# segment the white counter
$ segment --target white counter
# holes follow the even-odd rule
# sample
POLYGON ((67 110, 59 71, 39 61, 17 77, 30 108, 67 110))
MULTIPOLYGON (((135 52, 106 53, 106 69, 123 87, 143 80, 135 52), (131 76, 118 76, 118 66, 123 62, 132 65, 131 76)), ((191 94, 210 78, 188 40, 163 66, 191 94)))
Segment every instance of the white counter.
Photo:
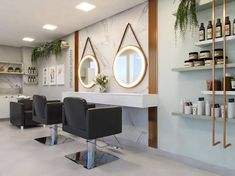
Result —
POLYGON ((88 102, 99 104, 111 105, 120 106, 130 107, 137 108, 142 108, 157 107, 158 105, 158 95, 154 94, 147 94, 127 93, 105 93, 87 92, 63 92, 62 95, 62 100, 66 97, 79 97, 84 99, 88 102))

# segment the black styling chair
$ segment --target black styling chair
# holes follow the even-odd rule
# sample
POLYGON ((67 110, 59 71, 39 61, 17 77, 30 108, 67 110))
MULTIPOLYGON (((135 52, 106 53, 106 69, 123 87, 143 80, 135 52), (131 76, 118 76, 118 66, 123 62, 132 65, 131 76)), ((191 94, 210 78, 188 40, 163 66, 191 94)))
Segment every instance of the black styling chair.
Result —
POLYGON ((63 103, 59 101, 47 101, 46 97, 45 96, 35 95, 33 97, 33 119, 34 121, 45 125, 49 125, 50 127, 51 135, 46 137, 43 137, 35 139, 37 141, 44 144, 49 145, 54 145, 69 142, 74 141, 70 138, 68 138, 61 135, 58 135, 58 124, 62 123, 62 109, 63 103))
POLYGON ((122 107, 113 107, 93 108, 89 108, 88 104, 87 104, 86 100, 79 98, 71 98, 69 97, 64 99, 63 118, 63 131, 67 132, 74 135, 81 137, 87 140, 87 151, 77 153, 65 156, 67 158, 79 164, 82 164, 85 168, 90 169, 94 167, 99 166, 118 159, 118 158, 110 154, 106 153, 96 150, 96 139, 113 135, 118 134, 122 132, 122 107))
POLYGON ((10 102, 10 120, 11 124, 15 125, 15 126, 19 127, 23 130, 26 127, 32 127, 37 126, 40 124, 35 122, 34 122, 32 118, 32 107, 33 101, 28 99, 23 99, 16 102, 10 102))

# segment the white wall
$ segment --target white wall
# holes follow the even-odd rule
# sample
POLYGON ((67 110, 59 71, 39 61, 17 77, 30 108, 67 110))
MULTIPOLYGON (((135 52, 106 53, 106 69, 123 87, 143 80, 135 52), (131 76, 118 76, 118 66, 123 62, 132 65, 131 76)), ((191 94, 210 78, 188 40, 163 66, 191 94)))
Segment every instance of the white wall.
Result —
POLYGON ((62 93, 64 91, 73 91, 74 89, 74 72, 74 64, 73 66, 74 60, 74 34, 70 34, 70 35, 62 39, 64 40, 68 42, 69 42, 70 47, 67 49, 63 49, 60 57, 59 55, 57 59, 55 55, 53 55, 48 58, 39 58, 38 62, 37 63, 39 75, 38 94, 44 95, 49 99, 61 99, 62 93), (65 69, 65 84, 63 85, 47 86, 43 86, 42 83, 42 72, 44 67, 47 67, 59 65, 64 63, 65 69), (72 78, 72 82, 71 84, 71 80, 72 78))
MULTIPOLYGON (((92 25, 80 30, 79 35, 79 52, 81 57, 87 37, 90 37, 100 66, 100 72, 109 76, 108 92, 144 93, 148 93, 148 69, 143 81, 136 87, 130 89, 126 89, 117 84, 114 78, 112 68, 115 56, 122 37, 127 24, 130 22, 141 44, 146 55, 148 61, 148 3, 144 3, 142 4, 106 19, 102 21, 92 25)), ((146 145, 148 144, 148 120, 147 109, 123 108, 123 132, 119 137, 127 139, 137 143, 140 143, 146 145)), ((132 34, 129 29, 127 34, 122 47, 129 45, 134 45, 138 46, 132 34)), ((89 92, 98 91, 98 85, 90 89, 83 88, 80 83, 79 88, 81 92, 89 92)), ((90 46, 88 45, 85 55, 92 54, 90 46)))
MULTIPOLYGON (((211 72, 207 71, 183 73, 172 72, 171 69, 175 67, 183 66, 184 59, 187 58, 189 51, 200 51, 200 48, 194 47, 194 42, 198 40, 197 30, 195 34, 189 33, 185 36, 185 40, 178 38, 175 44, 175 35, 174 26, 175 18, 172 14, 172 12, 175 8, 174 0, 159 0, 159 4, 158 8, 159 14, 159 69, 159 96, 160 100, 159 111, 159 148, 166 151, 186 156, 213 164, 234 169, 235 161, 235 138, 234 127, 232 128, 228 125, 228 142, 232 142, 233 146, 225 150, 222 145, 212 147, 211 137, 212 135, 211 122, 204 120, 195 120, 172 116, 170 112, 176 112, 179 108, 179 103, 182 98, 186 98, 192 101, 196 101, 198 97, 203 96, 199 93, 207 88, 204 80, 211 79, 211 72)), ((208 20, 212 17, 210 11, 199 12, 199 22, 203 21, 207 25, 208 20)), ((234 44, 228 46, 228 55, 230 58, 230 62, 235 62, 234 53, 234 44)), ((218 139, 222 141, 222 123, 218 121, 217 126, 216 135, 218 139)), ((235 13, 233 8, 233 13, 230 14, 232 21, 235 17, 235 13)), ((235 3, 228 6, 230 12, 235 3)), ((221 79, 221 72, 217 72, 217 77, 221 79)), ((205 98, 211 101, 211 96, 205 96, 205 98)), ((221 101, 219 98, 216 98, 217 103, 221 101)), ((228 71, 234 74, 235 76, 235 71, 228 71)), ((217 15, 221 14, 218 10, 217 15)))

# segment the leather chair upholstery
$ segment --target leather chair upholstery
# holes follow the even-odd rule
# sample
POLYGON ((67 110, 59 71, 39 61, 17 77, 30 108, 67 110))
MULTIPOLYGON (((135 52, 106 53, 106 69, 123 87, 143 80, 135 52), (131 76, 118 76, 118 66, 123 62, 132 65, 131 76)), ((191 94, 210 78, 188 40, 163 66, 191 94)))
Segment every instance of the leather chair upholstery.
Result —
POLYGON ((26 127, 31 127, 36 126, 40 123, 33 121, 32 116, 32 105, 33 101, 28 99, 22 99, 24 100, 20 100, 17 102, 10 102, 10 120, 11 124, 15 125, 15 126, 23 128, 26 127))
POLYGON ((67 132, 78 136, 88 140, 91 140, 108 136, 118 134, 122 132, 122 111, 121 107, 110 107, 94 108, 90 108, 87 103, 86 100, 79 98, 65 98, 64 100, 63 117, 63 130, 67 132))
POLYGON ((118 159, 117 157, 107 153, 97 150, 96 149, 96 139, 113 135, 118 134, 122 132, 122 108, 120 107, 90 108, 85 99, 77 98, 71 98, 69 97, 64 99, 63 114, 63 130, 69 133, 83 138, 87 140, 87 151, 79 152, 65 156, 67 158, 75 162, 84 166, 85 168, 90 169, 118 159))
POLYGON ((62 123, 62 107, 63 103, 59 101, 47 101, 46 97, 45 96, 35 95, 33 97, 33 120, 39 123, 47 125, 50 125, 62 123))

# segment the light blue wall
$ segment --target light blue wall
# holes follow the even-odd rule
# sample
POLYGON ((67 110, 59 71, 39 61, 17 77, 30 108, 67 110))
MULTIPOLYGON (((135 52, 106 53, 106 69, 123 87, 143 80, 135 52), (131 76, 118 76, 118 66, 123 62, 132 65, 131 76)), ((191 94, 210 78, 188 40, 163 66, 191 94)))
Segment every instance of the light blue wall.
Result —
MULTIPOLYGON (((232 142, 233 146, 225 150, 222 145, 212 147, 211 137, 212 139, 212 130, 211 121, 187 119, 180 117, 175 117, 171 115, 171 112, 178 111, 181 98, 186 98, 194 102, 202 95, 200 94, 201 90, 206 90, 205 80, 211 79, 211 72, 206 71, 187 73, 180 73, 172 72, 171 69, 175 67, 183 66, 183 62, 190 51, 200 51, 200 48, 195 47, 194 43, 198 38, 197 34, 187 33, 184 41, 180 36, 176 42, 174 27, 175 17, 171 14, 175 8, 174 0, 159 0, 159 5, 158 7, 159 13, 159 94, 160 101, 159 110, 159 148, 166 151, 182 155, 212 164, 213 164, 234 169, 235 161, 235 127, 228 126, 228 141, 232 142)), ((207 22, 211 16, 211 11, 205 11, 199 13, 199 22, 203 21, 207 26, 207 22)), ((230 62, 235 62, 235 57, 234 50, 235 46, 234 43, 228 47, 228 56, 230 56, 230 62)), ((217 138, 222 141, 222 122, 217 122, 217 138)), ((230 15, 232 20, 235 18, 235 12, 233 8, 233 11, 230 15)), ((234 3, 228 6, 230 13, 235 4, 234 3)), ((222 74, 218 72, 216 77, 221 78, 222 74)), ((205 98, 211 101, 211 96, 205 96, 205 98)), ((218 97, 215 101, 222 102, 218 97)), ((230 72, 235 76, 235 71, 231 71, 230 72)))

